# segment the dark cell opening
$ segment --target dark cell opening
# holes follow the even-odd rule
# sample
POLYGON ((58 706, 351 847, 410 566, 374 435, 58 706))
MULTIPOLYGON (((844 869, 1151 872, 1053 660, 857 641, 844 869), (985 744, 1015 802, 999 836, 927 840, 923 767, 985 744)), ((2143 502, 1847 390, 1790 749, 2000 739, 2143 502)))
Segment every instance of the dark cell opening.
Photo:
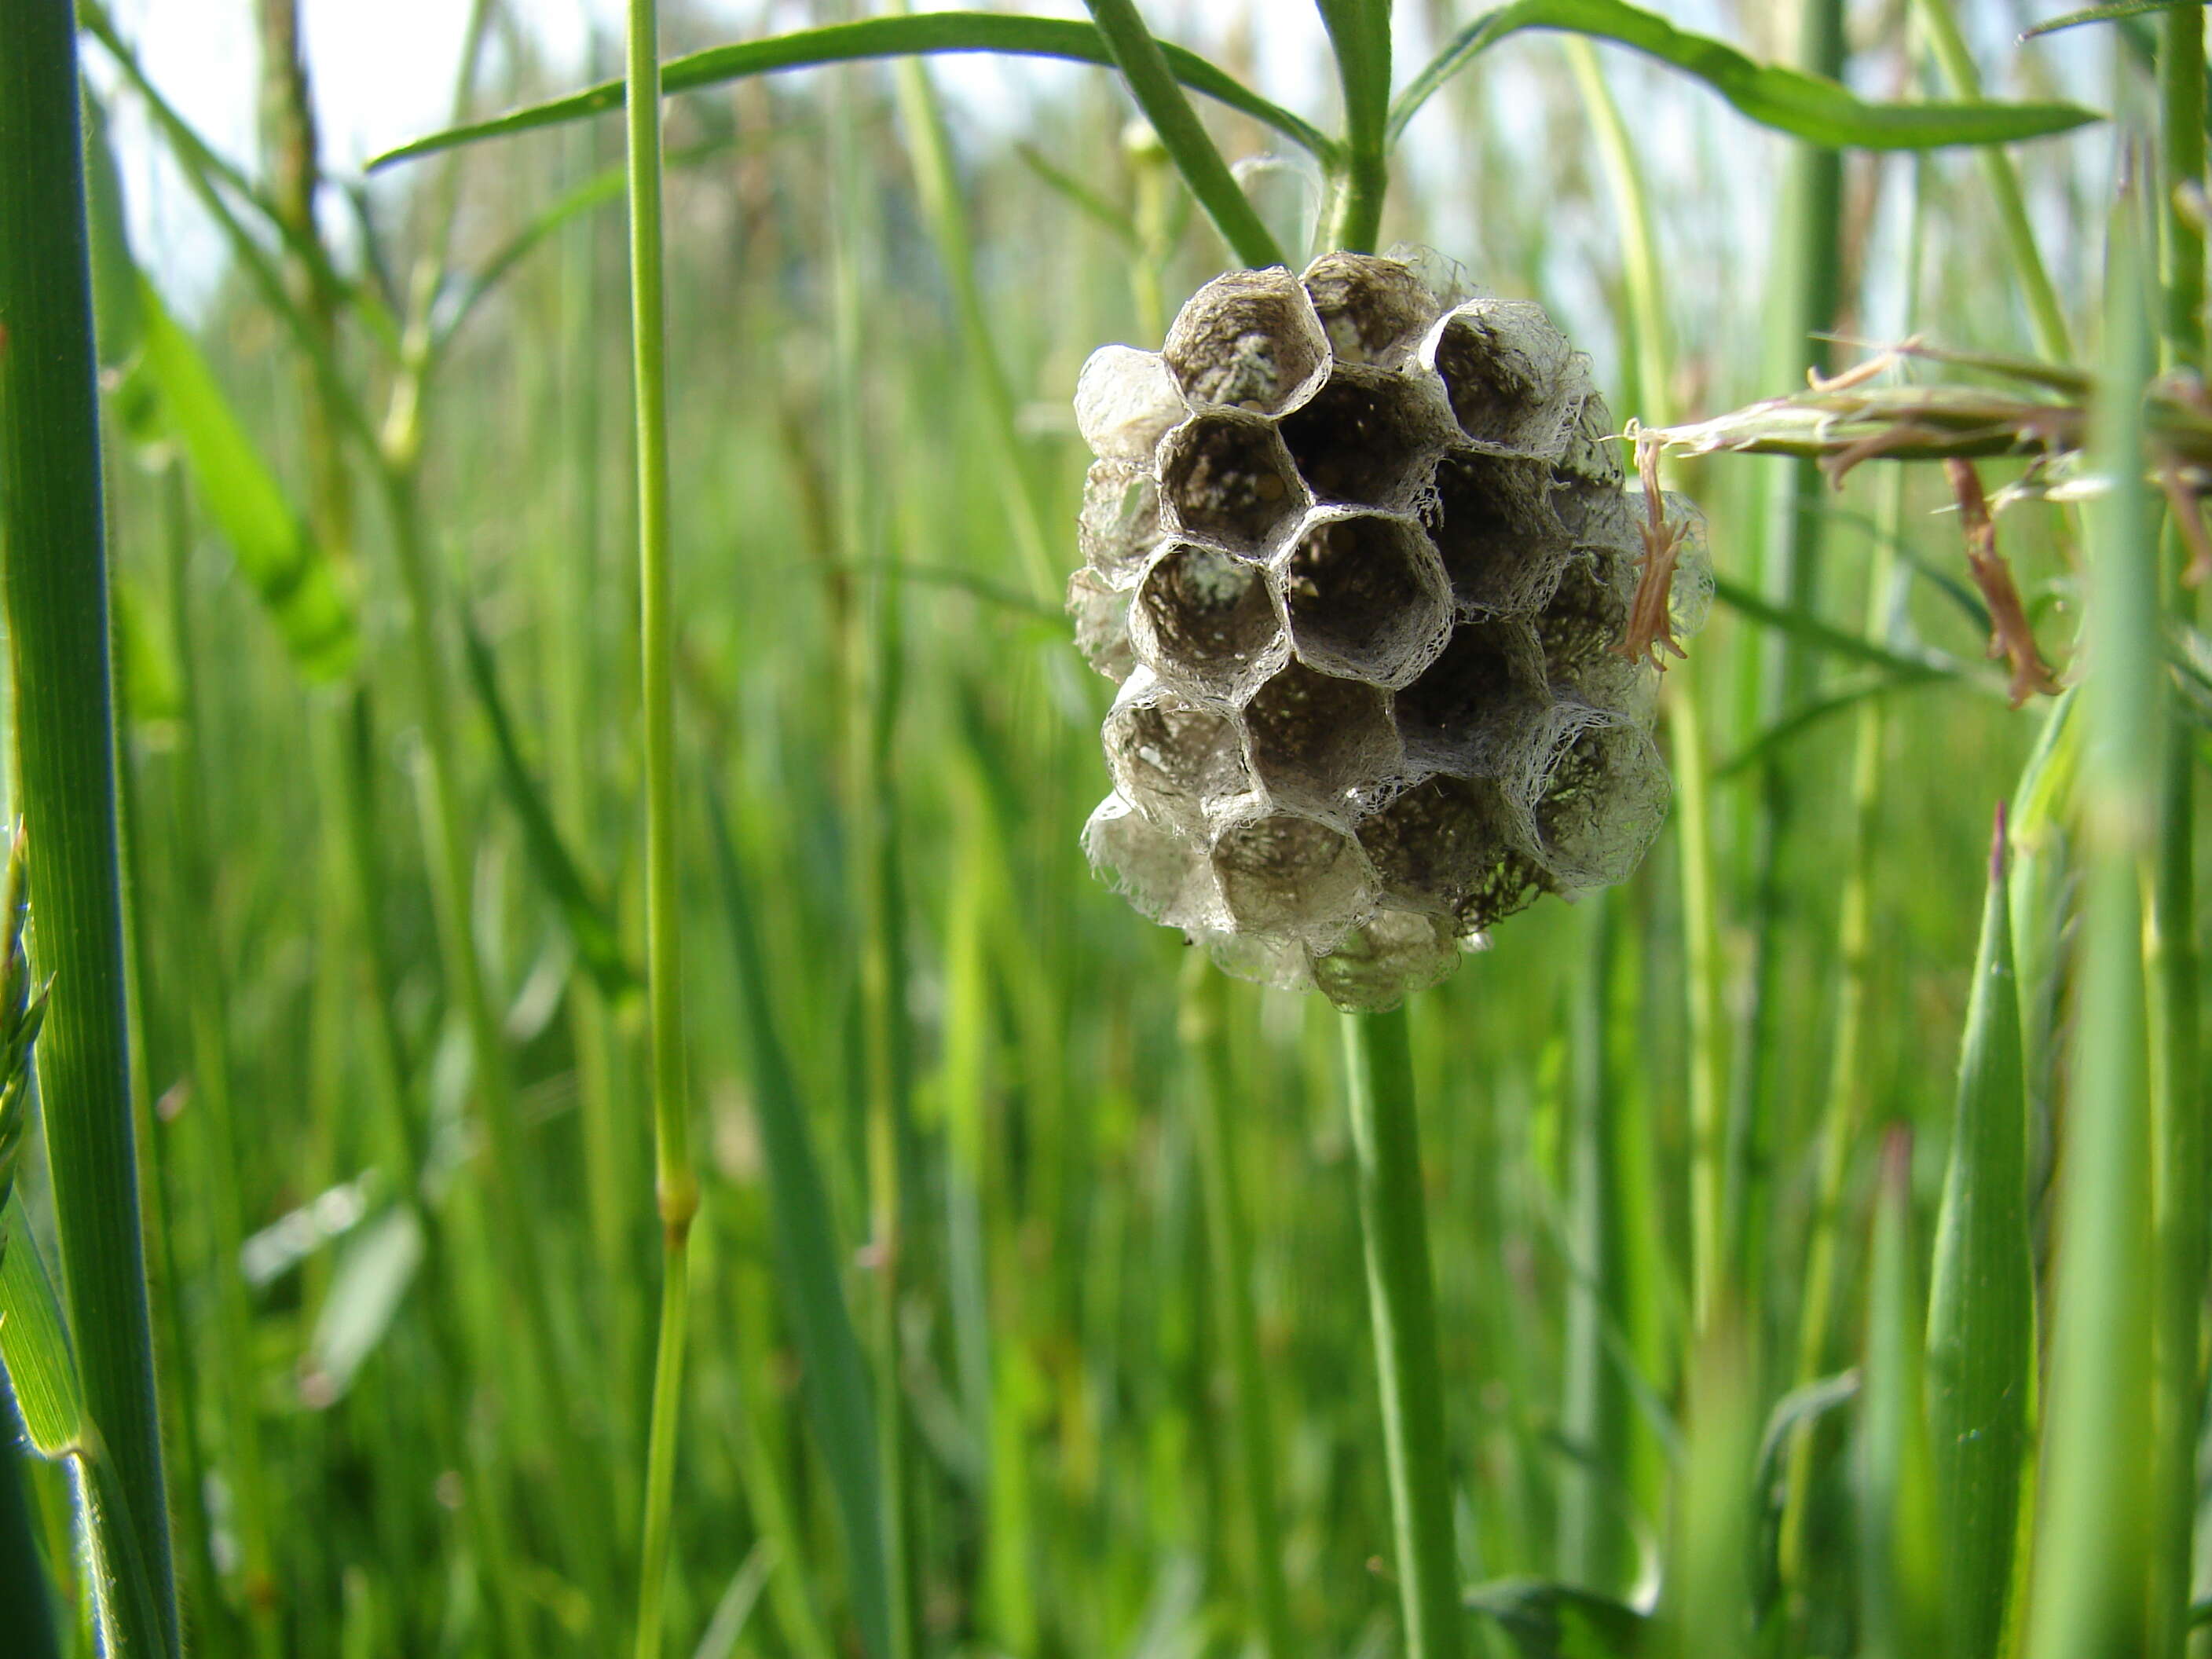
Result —
POLYGON ((1394 775, 1401 758, 1385 694, 1370 684, 1325 675, 1294 661, 1261 688, 1244 711, 1254 769, 1279 802, 1320 813, 1343 812, 1363 792, 1371 792, 1394 775))
POLYGON ((1412 383, 1386 372, 1338 373, 1306 405, 1282 420, 1280 429, 1297 470, 1320 501, 1374 506, 1395 506, 1411 493, 1431 453, 1413 399, 1419 395, 1412 383))
POLYGON ((1261 423, 1202 416, 1169 435, 1162 458, 1162 490, 1188 531, 1256 549, 1304 507, 1297 487, 1271 428, 1261 423))
POLYGON ((1423 571, 1430 557, 1425 540, 1406 525, 1379 518, 1357 517, 1324 522, 1309 530, 1291 555, 1288 568, 1288 607, 1293 641, 1302 657, 1316 666, 1382 681, 1393 680, 1413 670, 1408 658, 1423 650, 1439 630, 1446 607, 1439 583, 1423 571))

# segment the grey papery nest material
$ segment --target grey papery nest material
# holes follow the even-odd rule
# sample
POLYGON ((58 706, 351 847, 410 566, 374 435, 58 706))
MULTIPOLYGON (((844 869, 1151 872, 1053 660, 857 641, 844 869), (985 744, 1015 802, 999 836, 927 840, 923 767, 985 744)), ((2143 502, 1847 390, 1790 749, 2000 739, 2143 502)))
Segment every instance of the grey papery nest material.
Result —
MULTIPOLYGON (((1380 1010, 1443 978, 1495 923, 1540 896, 1611 884, 1631 873, 1662 824, 1670 784, 1650 737, 1656 669, 1618 651, 1645 550, 1646 502, 1626 487, 1607 411, 1581 357, 1533 302, 1439 298, 1407 261, 1335 252, 1295 276, 1280 268, 1220 276, 1185 303, 1159 353, 1107 345, 1084 368, 1075 400, 1079 423, 1093 452, 1068 602, 1084 652, 1121 689, 1102 734, 1114 787, 1083 832, 1087 854, 1143 914, 1206 945, 1226 970, 1279 986, 1316 987, 1346 1009, 1380 1010)), ((1695 630, 1712 588, 1692 507, 1668 495, 1662 522, 1686 539, 1669 597, 1674 632, 1695 630)))

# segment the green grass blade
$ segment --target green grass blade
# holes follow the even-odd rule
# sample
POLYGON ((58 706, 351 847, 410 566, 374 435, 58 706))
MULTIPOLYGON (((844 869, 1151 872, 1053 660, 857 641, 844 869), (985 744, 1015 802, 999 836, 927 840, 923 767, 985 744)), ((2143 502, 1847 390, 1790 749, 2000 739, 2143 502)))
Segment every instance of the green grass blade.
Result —
MULTIPOLYGON (((1992 147, 1981 158, 1986 190, 2005 236, 2013 278, 2020 283, 2039 353, 2051 364, 2067 364, 2073 356, 2069 332, 2063 310, 2040 254, 2028 217, 2019 173, 2009 154, 1992 147)), ((1981 96, 1981 79, 1949 0, 1921 0, 1916 8, 1925 26, 1930 49, 1954 96, 1971 101, 1981 96)))
POLYGON ((2089 7, 2048 19, 2023 30, 2017 38, 2023 42, 2063 30, 2087 24, 2113 22, 2152 13, 2203 7, 2209 0, 2118 0, 2114 3, 2089 7))
POLYGON ((82 1380, 64 1324, 58 1297, 17 1196, 0 1210, 0 1382, 11 1395, 30 1447, 42 1456, 73 1463, 82 1522, 96 1564, 94 1605, 104 1638, 132 1653, 159 1639, 161 1622, 123 1487, 86 1406, 82 1380))
POLYGON ((1237 256, 1253 268, 1286 264, 1284 253, 1235 179, 1183 93, 1178 70, 1142 21, 1133 0, 1086 0, 1099 36, 1127 82, 1131 94, 1190 189, 1237 256))
POLYGON ((463 629, 470 682, 493 733, 501 785, 520 823, 532 868, 546 890, 600 993, 611 1001, 619 1001, 639 988, 640 975, 623 953, 613 915, 572 856, 521 750, 497 679, 496 665, 489 646, 471 620, 464 616, 463 629))
POLYGON ((1654 1648, 1650 1620, 1628 1605, 1574 1586, 1525 1579, 1510 1579, 1478 1584, 1464 1593, 1464 1606, 1491 1619, 1504 1632, 1520 1659, 1638 1659, 1654 1648))
POLYGON ((1528 29, 1563 30, 1615 41, 1700 79, 1751 120, 1826 147, 1903 149, 2008 143, 2064 132, 2100 118, 2095 112, 2063 104, 1882 103, 1863 100, 1833 80, 1778 64, 1761 64, 1725 42, 1680 30, 1662 17, 1615 0, 1520 0, 1485 15, 1460 30, 1398 98, 1389 123, 1393 141, 1426 100, 1487 49, 1515 33, 1528 29))
POLYGON ((181 447, 200 498, 232 549, 240 571, 267 609, 303 676, 319 682, 342 678, 354 666, 358 644, 355 605, 334 560, 313 539, 238 417, 198 347, 168 313, 150 283, 141 283, 144 368, 158 393, 166 424, 181 447))
MULTIPOLYGON (((1048 58, 1105 66, 1117 62, 1097 28, 1076 21, 949 11, 874 18, 708 49, 669 60, 662 68, 662 90, 672 94, 753 76, 882 58, 928 54, 990 53, 1048 58)), ((491 120, 459 125, 415 140, 370 159, 369 170, 480 140, 594 116, 622 106, 623 82, 610 80, 569 96, 517 110, 491 120)), ((1311 124, 1262 98, 1206 60, 1184 49, 1163 44, 1159 47, 1177 82, 1263 124, 1325 161, 1334 158, 1336 144, 1311 124)))
MULTIPOLYGON (((1924 1313, 1911 1206, 1911 1141, 1909 1130, 1894 1126, 1883 1146, 1869 1272, 1868 1322, 1859 1432, 1858 1504, 1863 1648, 1866 1659, 1913 1659, 1939 1652, 1948 1659, 1966 1659, 1966 1650, 1939 1643, 1940 1611, 1975 1594, 1967 1586, 1940 1571, 1937 1539, 1954 1535, 1938 1525, 1923 1391, 1922 1342, 1924 1313)), ((1993 896, 1991 903, 2001 915, 2002 898, 1993 896)))
POLYGON ((0 1213, 0 1370, 3 1370, 31 1448, 50 1460, 68 1455, 88 1444, 88 1422, 82 1384, 67 1334, 58 1297, 19 1197, 13 1197, 0 1213))
POLYGON ((2164 689, 2154 537, 2148 493, 2141 482, 2142 388, 2153 369, 2151 307, 2139 191, 2126 196, 2112 218, 2095 448, 2099 471, 2114 482, 2086 515, 2089 594, 2082 711, 2087 728, 2081 787, 2086 872, 2081 968, 2070 1072, 2073 1109, 2067 1117, 2043 1466, 2037 1489, 2037 1533, 2027 1652, 2033 1659, 2142 1651, 2146 1626, 2152 1460, 2150 1149, 2142 883, 2159 846, 2164 689))
POLYGON ((1927 1334, 1929 1412, 1936 1463, 1949 1623, 1948 1651, 1960 1659, 1990 1659, 2005 1631, 2035 1366, 2033 1270, 2027 1212, 2027 1103, 2002 818, 1999 819, 1962 1049, 1951 1141, 1939 1215, 1927 1334))
POLYGON ((48 1154, 61 1251, 88 1412, 100 1427, 136 1519, 137 1543, 152 1585, 153 1626, 132 1631, 139 1653, 175 1655, 179 1643, 140 1212, 128 1059, 105 514, 74 15, 65 0, 0 0, 0 514, 6 617, 13 672, 11 707, 22 813, 33 848, 29 883, 37 970, 54 981, 40 1058, 48 1154))
POLYGON ((866 1651, 874 1659, 889 1653, 890 1619, 872 1383, 839 1273, 848 1253, 839 1243, 827 1188, 806 1119, 805 1103, 770 1001, 769 969, 757 932, 750 890, 718 800, 708 790, 712 835, 750 1055, 759 1130, 771 1201, 772 1235, 780 1283, 804 1367, 803 1391, 821 1454, 828 1466, 845 1542, 851 1592, 866 1651))

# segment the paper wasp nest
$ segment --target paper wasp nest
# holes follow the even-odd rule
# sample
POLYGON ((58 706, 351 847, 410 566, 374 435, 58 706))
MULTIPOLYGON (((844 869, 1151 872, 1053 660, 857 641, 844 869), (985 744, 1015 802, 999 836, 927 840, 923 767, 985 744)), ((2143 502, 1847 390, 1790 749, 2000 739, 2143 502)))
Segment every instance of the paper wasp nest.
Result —
MULTIPOLYGON (((1534 303, 1481 299, 1447 305, 1398 259, 1332 252, 1296 278, 1280 268, 1218 276, 1184 304, 1158 354, 1108 345, 1083 370, 1075 400, 1079 423, 1093 452, 1069 601, 1082 648, 1121 688, 1103 729, 1114 788, 1084 830, 1087 854, 1143 914, 1206 944, 1227 970, 1282 986, 1316 986, 1342 1007, 1379 1010, 1443 977, 1492 925, 1538 897, 1620 882, 1633 870, 1662 822, 1670 785, 1650 735, 1656 670, 1617 653, 1644 554, 1644 497, 1626 491, 1607 410, 1581 358, 1534 303)), ((1692 534, 1669 595, 1677 633, 1701 623, 1711 582, 1692 534)), ((1694 533, 1693 509, 1668 496, 1669 528, 1694 533)))

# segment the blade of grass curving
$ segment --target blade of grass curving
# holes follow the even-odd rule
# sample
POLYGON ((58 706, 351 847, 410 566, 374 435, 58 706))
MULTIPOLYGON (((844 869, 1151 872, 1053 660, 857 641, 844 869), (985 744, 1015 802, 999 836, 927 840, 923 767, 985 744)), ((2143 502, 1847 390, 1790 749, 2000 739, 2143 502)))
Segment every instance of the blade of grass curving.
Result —
POLYGON ((1964 678, 1956 661, 1932 653, 1923 657, 1908 656, 1877 641, 1823 622, 1816 617, 1774 604, 1753 590, 1728 577, 1715 577, 1715 599, 1761 626, 1776 630, 1819 652, 1884 671, 1900 678, 1936 677, 1964 678))
POLYGON ((1372 253, 1377 240, 1388 183, 1391 75, 1390 0, 1317 0, 1338 66, 1346 115, 1344 167, 1323 243, 1329 247, 1372 253))
POLYGON ((2140 477, 2142 388, 2153 369, 2151 304, 2144 289, 2148 261, 2138 186, 2124 193, 2110 234, 2095 451, 2099 470, 2114 482, 2086 515, 2089 581, 2082 710, 2088 730, 2080 793, 2087 879, 2081 930, 2081 985, 2072 1043, 2072 1094, 2059 1220, 2050 1377, 2026 1651, 2031 1659, 2144 1650, 2152 1470, 2150 1154, 2142 884, 2159 848, 2164 689, 2151 507, 2140 477))
MULTIPOLYGON (((662 91, 670 95, 757 75, 889 57, 981 53, 1048 58, 1103 66, 1116 66, 1119 59, 1099 28, 1079 21, 980 12, 950 11, 872 18, 708 49, 672 59, 662 69, 662 91)), ((488 121, 453 126, 370 158, 369 170, 477 141, 598 115, 622 106, 623 82, 608 81, 568 97, 520 109, 488 121)), ((1310 123, 1261 97, 1205 58, 1180 47, 1155 42, 1174 80, 1277 131, 1327 164, 1335 159, 1338 145, 1310 123)))
POLYGON ((1971 1593, 1940 1571, 1938 1543, 1949 1534, 1938 1527, 1923 1389, 1922 1334, 1925 1317, 1911 1201, 1911 1139, 1908 1127, 1893 1124, 1882 1146, 1871 1252, 1857 1463, 1861 1651, 1869 1659, 1913 1659, 1939 1652, 1949 1659, 1965 1659, 1964 1650, 1941 1644, 1941 1612, 1971 1593))
POLYGON ((1285 256, 1204 129, 1163 48, 1144 24, 1133 0, 1085 0, 1098 33, 1139 106, 1190 189, 1237 256, 1254 268, 1286 264, 1285 256))
POLYGON ((888 1653, 890 1619, 872 1382, 838 1273, 848 1254, 838 1243, 827 1188, 806 1121, 805 1104, 769 993, 769 966, 759 942, 746 880, 718 799, 708 789, 711 842, 723 898, 751 1066, 779 1279, 804 1369, 803 1392, 835 1496, 844 1540, 850 1589, 866 1650, 872 1659, 888 1653))
POLYGON ((1944 1651, 1960 1659, 1990 1659, 1998 1652, 2007 1622, 2020 1506, 2029 1450, 2029 1405, 2035 1386, 2033 1265, 2027 1211, 2027 1112, 2003 812, 1991 850, 1985 905, 1961 1054, 1950 1146, 1939 1215, 1927 1328, 1928 1397, 1948 1616, 1944 1651))
MULTIPOLYGON (((1985 183, 2005 238, 2012 275, 2021 283, 2039 354, 2053 364, 2066 364, 2073 360, 2069 332, 2062 307, 2036 243, 2016 168, 2005 150, 1992 146, 1981 157, 1985 183)), ((1921 0, 1917 9, 1926 27, 1932 52, 1953 94, 1963 100, 1976 100, 1982 96, 1981 79, 1949 0, 1921 0)))
POLYGON ((179 443, 203 503, 232 549, 240 570, 270 613, 301 673, 310 680, 331 682, 351 672, 359 644, 354 601, 329 550, 313 537, 242 425, 198 347, 169 314, 150 282, 141 282, 140 308, 143 318, 144 368, 157 392, 166 425, 179 443))
POLYGON ((2201 11, 2211 0, 2116 0, 2112 3, 2086 8, 2039 22, 2021 32, 2016 39, 2023 42, 2063 30, 2089 24, 2113 22, 2155 12, 2201 11))
MULTIPOLYGON (((1726 781, 1755 770, 1773 755, 1786 750, 1805 733, 1841 713, 1855 709, 1863 714, 1870 706, 1886 702, 1893 695, 1939 683, 1951 677, 1932 670, 1916 674, 1871 675, 1844 683, 1759 732, 1716 769, 1713 775, 1717 781, 1726 781)), ((2001 688, 1992 685, 1992 694, 2002 695, 2001 688)))
POLYGON ((1457 1566, 1435 1308, 1407 1013, 1400 1011, 1342 1016, 1361 1224, 1384 1429, 1400 1596, 1407 1659, 1455 1659, 1465 1649, 1465 1626, 1458 1605, 1457 1566))
POLYGON ((587 880, 568 848, 521 750, 498 682, 496 665, 489 646, 472 619, 464 614, 462 626, 470 682, 492 732, 502 789, 520 822, 531 864, 603 996, 617 1003, 639 988, 640 977, 623 951, 618 930, 605 901, 587 880))
POLYGON ((175 1655, 179 1642, 163 1477, 128 1070, 103 496, 74 16, 65 0, 0 0, 0 526, 21 810, 35 851, 29 881, 39 970, 54 979, 40 1060, 54 1203, 89 1413, 111 1448, 149 1581, 154 1622, 134 1630, 139 1652, 175 1655))
POLYGON ((1725 42, 1679 29, 1665 19, 1616 0, 1519 0, 1484 15, 1459 31, 1396 100, 1389 130, 1394 143, 1424 102, 1483 52, 1515 33, 1529 29, 1565 30, 1625 45, 1705 82, 1747 117, 1765 125, 1826 147, 1900 149, 2008 143, 2064 132, 2100 118, 2094 112, 2060 104, 1876 103, 1860 100, 1832 78, 1784 66, 1759 64, 1725 42))

